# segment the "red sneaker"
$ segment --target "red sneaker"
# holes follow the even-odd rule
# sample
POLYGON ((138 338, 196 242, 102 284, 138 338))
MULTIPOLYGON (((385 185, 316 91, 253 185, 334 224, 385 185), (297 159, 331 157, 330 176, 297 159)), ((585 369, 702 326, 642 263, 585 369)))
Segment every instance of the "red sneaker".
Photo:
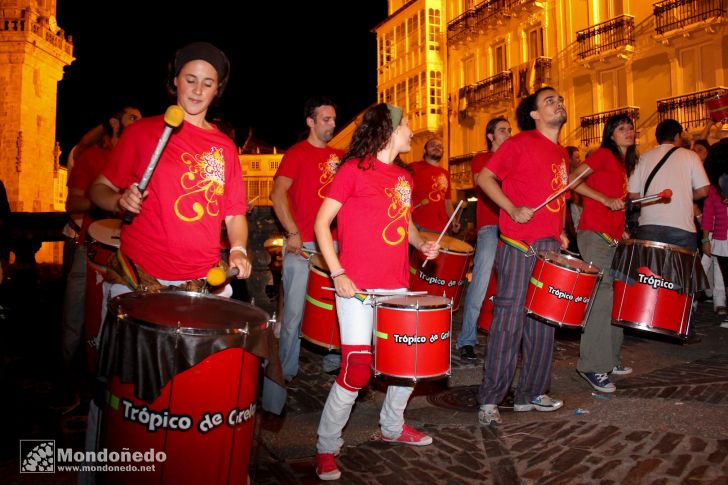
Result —
POLYGON ((430 445, 433 441, 431 437, 414 429, 406 424, 404 424, 402 432, 398 438, 389 438, 383 435, 382 436, 383 441, 394 444, 404 444, 416 446, 423 446, 430 445))
POLYGON ((316 473, 320 479, 326 481, 340 479, 341 473, 337 466, 334 458, 334 454, 328 453, 318 453, 316 456, 316 473))

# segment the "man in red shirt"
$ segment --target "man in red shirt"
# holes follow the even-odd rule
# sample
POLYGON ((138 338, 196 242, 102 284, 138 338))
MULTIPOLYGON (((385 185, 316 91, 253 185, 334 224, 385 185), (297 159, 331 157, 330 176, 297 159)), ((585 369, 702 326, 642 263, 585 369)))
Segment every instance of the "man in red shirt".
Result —
POLYGON ((126 106, 112 115, 108 120, 88 132, 73 150, 75 161, 67 182, 68 192, 66 203, 67 211, 83 215, 80 229, 65 290, 61 329, 64 364, 70 368, 81 342, 85 316, 84 312, 87 260, 87 246, 84 240, 89 226, 95 220, 103 218, 106 214, 96 207, 89 198, 88 193, 92 183, 101 173, 110 159, 111 152, 125 128, 141 118, 141 113, 136 107, 126 106))
MULTIPOLYGON (((284 295, 283 318, 279 343, 279 353, 284 377, 287 382, 297 376, 300 348, 300 330, 302 322, 309 273, 308 260, 312 253, 318 250, 313 229, 314 221, 328 186, 333 180, 343 152, 326 145, 333 137, 336 121, 336 107, 332 101, 324 97, 312 97, 304 105, 304 114, 309 133, 307 138, 290 148, 284 156, 276 174, 270 197, 276 214, 285 231, 286 239, 282 279, 284 295)), ((286 391, 271 380, 265 379, 262 403, 265 410, 277 413, 282 412, 287 396, 286 391)), ((329 372, 338 370, 340 358, 338 354, 328 354, 324 359, 324 371, 329 372)))
POLYGON ((477 344, 476 326, 489 282, 492 270, 498 238, 498 217, 499 209, 483 192, 478 185, 478 179, 487 162, 505 140, 511 137, 511 125, 504 117, 496 117, 487 122, 485 135, 487 148, 487 152, 478 153, 474 158, 471 164, 473 176, 473 181, 477 195, 476 220, 478 231, 477 242, 472 275, 472 280, 468 287, 465 299, 462 328, 457 341, 457 346, 461 352, 461 358, 473 361, 477 360, 473 347, 477 344))
MULTIPOLYGON (((438 165, 443 155, 443 148, 442 141, 438 138, 432 138, 425 144, 424 149, 423 161, 415 162, 409 165, 413 173, 414 182, 413 205, 413 221, 420 230, 440 233, 447 223, 454 210, 450 197, 450 176, 447 170, 438 165)), ((453 221, 453 232, 459 232, 459 222, 453 221)))
POLYGON ((478 185, 501 209, 499 219, 501 244, 496 251, 496 272, 507 277, 498 278, 493 319, 489 334, 483 379, 477 395, 480 425, 501 424, 498 405, 511 387, 519 351, 523 347, 521 371, 514 398, 514 411, 552 411, 562 407, 563 402, 546 395, 550 385, 554 327, 526 316, 524 309, 525 296, 536 259, 529 251, 528 244, 536 251, 557 251, 569 244, 564 229, 566 196, 562 194, 536 212, 534 208, 567 185, 569 164, 567 151, 558 143, 558 136, 567 116, 562 97, 553 88, 544 87, 522 100, 516 111, 520 133, 507 140, 490 159, 478 178, 478 185))

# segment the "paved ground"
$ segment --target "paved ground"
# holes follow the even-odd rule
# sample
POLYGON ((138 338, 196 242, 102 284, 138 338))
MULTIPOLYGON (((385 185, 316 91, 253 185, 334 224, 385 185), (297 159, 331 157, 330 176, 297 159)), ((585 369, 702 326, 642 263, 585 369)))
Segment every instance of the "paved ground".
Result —
MULTIPOLYGON (((433 483, 558 484, 728 484, 728 329, 721 329, 709 304, 700 304, 695 318, 701 343, 685 344, 660 336, 628 330, 623 349, 623 363, 636 369, 633 375, 615 378, 618 390, 613 395, 595 394, 575 372, 579 338, 578 330, 557 331, 551 394, 565 400, 564 408, 553 413, 515 413, 506 406, 501 407, 504 423, 498 427, 478 427, 474 395, 481 377, 481 364, 464 363, 454 354, 450 379, 420 382, 406 413, 407 422, 428 432, 435 440, 432 446, 418 448, 386 445, 377 433, 378 412, 385 387, 378 379, 360 396, 344 435, 346 443, 338 459, 343 474, 342 483, 398 483, 417 480, 433 483)), ((0 448, 0 483, 75 483, 75 476, 68 474, 21 476, 18 472, 18 439, 53 438, 63 445, 81 449, 85 424, 85 404, 65 416, 53 405, 57 382, 57 334, 61 287, 54 267, 44 267, 39 279, 32 273, 19 273, 13 282, 0 287, 0 323, 4 335, 0 340, 0 385, 4 391, 0 403, 4 423, 0 448)), ((303 345, 300 374, 292 384, 289 403, 284 418, 259 412, 250 470, 253 483, 310 483, 318 481, 313 471, 316 429, 323 404, 334 377, 320 373, 321 355, 315 347, 303 345)), ((482 359, 484 335, 479 335, 478 355, 482 359)), ((454 320, 457 335, 461 314, 456 312, 454 320)))

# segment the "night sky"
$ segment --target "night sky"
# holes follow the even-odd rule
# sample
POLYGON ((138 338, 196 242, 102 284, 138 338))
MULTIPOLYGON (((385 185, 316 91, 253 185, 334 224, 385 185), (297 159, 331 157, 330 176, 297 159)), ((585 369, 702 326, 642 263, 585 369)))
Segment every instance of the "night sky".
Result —
POLYGON ((242 1, 175 2, 151 0, 98 1, 58 0, 57 13, 58 23, 73 40, 75 61, 66 69, 58 91, 57 137, 63 151, 62 161, 83 133, 109 115, 119 105, 130 103, 140 106, 144 115, 161 114, 170 103, 164 91, 167 63, 177 48, 191 41, 209 41, 223 50, 231 61, 231 77, 220 105, 208 111, 208 119, 217 116, 235 125, 238 146, 243 143, 251 126, 256 138, 282 149, 290 147, 306 129, 302 113, 302 105, 310 95, 319 94, 331 97, 338 106, 338 128, 342 127, 362 110, 376 101, 376 35, 369 31, 387 16, 387 0, 366 0, 360 3, 325 0, 300 2, 242 1))

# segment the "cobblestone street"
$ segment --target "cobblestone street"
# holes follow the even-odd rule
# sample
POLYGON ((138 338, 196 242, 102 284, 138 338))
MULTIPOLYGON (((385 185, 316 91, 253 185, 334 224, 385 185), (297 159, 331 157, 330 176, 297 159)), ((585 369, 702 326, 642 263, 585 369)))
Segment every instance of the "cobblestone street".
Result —
MULTIPOLYGON (((722 329, 710 303, 700 303, 694 319, 700 342, 688 344, 662 336, 627 329, 622 353, 623 364, 634 368, 633 375, 613 377, 618 389, 612 395, 595 393, 575 371, 579 350, 579 330, 557 329, 551 395, 565 401, 564 408, 552 413, 513 412, 511 397, 501 407, 503 424, 497 427, 478 426, 475 394, 481 379, 485 334, 479 334, 478 363, 464 362, 453 348, 452 375, 447 379, 419 382, 405 416, 409 423, 433 436, 434 444, 423 447, 392 446, 383 442, 378 432, 378 416, 385 387, 383 379, 375 379, 361 394, 344 434, 345 444, 337 461, 343 474, 340 483, 401 483, 405 482, 523 484, 728 484, 728 329, 722 329)), ((7 292, 2 295, 2 322, 7 338, 2 340, 2 386, 9 391, 2 403, 3 416, 8 417, 0 450, 0 483, 76 483, 75 474, 18 475, 18 439, 53 438, 61 446, 82 450, 89 393, 84 393, 81 405, 65 415, 53 403, 56 370, 54 356, 60 298, 54 283, 36 294, 7 292)), ((291 384, 288 404, 283 418, 258 410, 250 467, 252 484, 302 484, 319 482, 314 472, 315 439, 320 413, 334 377, 321 371, 322 351, 306 342, 302 345, 300 373, 291 384)), ((454 313, 454 337, 458 334, 462 312, 454 313)))

